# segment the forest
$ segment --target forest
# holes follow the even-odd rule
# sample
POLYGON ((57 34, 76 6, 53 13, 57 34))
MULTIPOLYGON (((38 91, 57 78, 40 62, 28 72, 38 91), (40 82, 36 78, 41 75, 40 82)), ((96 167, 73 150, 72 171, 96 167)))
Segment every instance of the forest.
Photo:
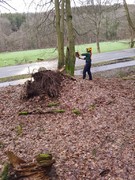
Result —
MULTIPOLYGON (((37 49, 41 49, 53 47, 57 48, 57 39, 55 19, 55 11, 47 11, 49 12, 33 13, 11 13, 13 14, 8 13, 0 15, 0 52, 13 51, 24 50, 37 49)), ((94 6, 94 8, 91 6, 84 6, 76 7, 72 8, 73 22, 75 33, 75 44, 86 44, 96 42, 98 37, 98 41, 111 41, 109 40, 115 41, 125 39, 130 39, 131 33, 127 20, 125 11, 123 6, 119 4, 115 4, 110 6, 94 6)), ((129 5, 130 15, 134 23, 135 11, 134 5, 129 5)), ((67 41, 66 37, 67 31, 65 27, 65 45, 67 41)))

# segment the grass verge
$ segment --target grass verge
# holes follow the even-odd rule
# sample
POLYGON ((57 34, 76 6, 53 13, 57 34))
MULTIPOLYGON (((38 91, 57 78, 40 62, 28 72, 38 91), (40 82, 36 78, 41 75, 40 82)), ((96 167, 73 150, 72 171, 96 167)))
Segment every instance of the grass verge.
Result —
POLYGON ((22 79, 30 78, 32 76, 29 74, 23 74, 25 75, 20 75, 8 77, 0 78, 0 83, 4 82, 8 82, 22 79))

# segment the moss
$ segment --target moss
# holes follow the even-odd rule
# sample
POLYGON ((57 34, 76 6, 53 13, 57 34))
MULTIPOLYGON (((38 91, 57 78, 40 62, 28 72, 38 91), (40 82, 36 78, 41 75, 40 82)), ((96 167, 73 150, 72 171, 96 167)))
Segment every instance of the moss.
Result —
POLYGON ((40 154, 36 156, 37 163, 38 162, 40 162, 46 160, 52 160, 52 154, 46 153, 44 154, 40 154))
POLYGON ((77 115, 80 115, 81 114, 80 110, 76 109, 73 109, 72 112, 77 115))
POLYGON ((96 104, 91 104, 89 108, 90 111, 94 110, 96 106, 94 105, 96 104))
POLYGON ((0 143, 0 148, 4 148, 4 144, 1 140, 0 143))
POLYGON ((58 106, 59 104, 59 102, 50 102, 47 106, 47 107, 58 106))
POLYGON ((23 111, 18 113, 20 114, 18 115, 26 115, 31 114, 31 113, 27 111, 23 111))
POLYGON ((64 113, 66 111, 62 109, 57 109, 52 111, 55 111, 53 112, 60 113, 64 113))
POLYGON ((16 128, 17 135, 21 135, 22 133, 22 125, 18 125, 16 128))
POLYGON ((9 180, 8 174, 9 168, 9 164, 7 162, 4 166, 3 170, 0 176, 1 180, 9 180))

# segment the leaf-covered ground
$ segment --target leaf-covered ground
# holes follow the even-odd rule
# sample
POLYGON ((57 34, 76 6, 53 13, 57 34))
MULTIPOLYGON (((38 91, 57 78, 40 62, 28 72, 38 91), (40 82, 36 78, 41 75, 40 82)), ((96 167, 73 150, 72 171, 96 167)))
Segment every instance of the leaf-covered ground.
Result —
POLYGON ((92 81, 77 79, 77 81, 71 81, 67 80, 63 82, 63 87, 59 99, 50 99, 47 97, 36 97, 27 101, 20 100, 20 95, 22 86, 19 86, 0 88, 0 170, 2 170, 3 165, 7 160, 5 153, 8 149, 14 152, 19 156, 30 162, 38 153, 51 152, 56 161, 54 166, 57 174, 53 179, 66 180, 135 180, 135 80, 109 79, 103 79, 97 78, 92 81), (64 110, 63 113, 40 113, 40 111, 47 111, 51 109, 57 109, 64 110), (28 111, 37 112, 29 115, 19 115, 19 112, 24 112, 28 111), (48 107, 50 103, 57 105, 48 107))

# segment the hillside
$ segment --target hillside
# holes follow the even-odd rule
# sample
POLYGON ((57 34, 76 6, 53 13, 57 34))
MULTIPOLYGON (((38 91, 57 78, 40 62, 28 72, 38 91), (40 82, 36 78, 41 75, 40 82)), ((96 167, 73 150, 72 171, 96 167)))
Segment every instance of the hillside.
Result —
POLYGON ((0 155, 1 159, 0 164, 0 170, 2 170, 3 165, 7 160, 5 153, 5 151, 10 150, 14 151, 18 156, 22 157, 26 160, 31 160, 36 154, 48 151, 52 153, 56 161, 54 165, 57 174, 51 179, 70 180, 102 180, 100 179, 122 180, 126 179, 131 180, 135 179, 134 165, 135 127, 135 80, 126 80, 115 78, 110 79, 96 78, 93 81, 83 80, 79 78, 75 81, 67 80, 63 82, 59 99, 50 99, 47 97, 35 97, 27 101, 20 99, 20 94, 23 86, 11 86, 4 88, 0 88, 0 155), (47 113, 43 114, 39 113, 19 116, 19 112, 26 111, 33 111, 38 109, 43 110, 49 110, 53 108, 64 110, 66 111, 62 113, 47 113), (52 103, 56 102, 60 103, 57 106, 47 107, 50 102, 52 103))
MULTIPOLYGON (((41 49, 52 48, 50 47, 57 48, 57 38, 55 24, 55 13, 53 9, 51 11, 36 13, 29 13, 25 14, 15 13, 1 14, 0 19, 0 52, 10 52, 26 50, 41 49)), ((75 41, 76 45, 85 44, 90 44, 96 42, 98 33, 100 34, 98 38, 100 42, 110 41, 114 41, 126 39, 130 39, 131 37, 125 11, 122 5, 116 4, 108 6, 105 1, 103 7, 98 1, 99 5, 91 6, 92 5, 76 7, 76 5, 72 10, 73 20, 73 24, 75 31, 75 41)), ((134 24, 135 8, 135 4, 129 5, 130 15, 131 13, 131 18, 134 24)), ((66 23, 65 26, 65 46, 67 43, 67 36, 66 23)))

